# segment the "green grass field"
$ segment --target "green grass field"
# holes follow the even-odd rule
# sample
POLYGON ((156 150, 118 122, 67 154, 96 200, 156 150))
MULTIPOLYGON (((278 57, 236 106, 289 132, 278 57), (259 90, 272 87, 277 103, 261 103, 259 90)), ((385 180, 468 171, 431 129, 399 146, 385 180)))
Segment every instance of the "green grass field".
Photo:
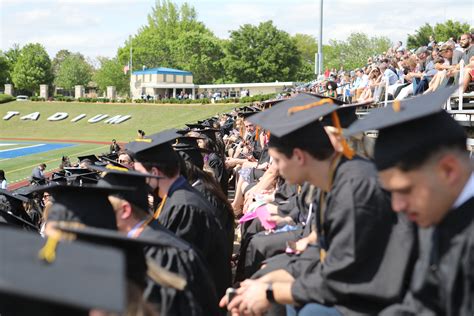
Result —
POLYGON ((234 104, 208 105, 171 105, 149 104, 98 104, 55 102, 14 102, 0 104, 0 115, 2 119, 8 111, 17 111, 21 113, 7 121, 0 119, 0 137, 60 139, 65 140, 69 139, 78 140, 109 141, 114 138, 121 142, 125 142, 135 138, 138 129, 142 129, 148 134, 172 127, 181 127, 188 123, 213 116, 217 113, 227 112, 238 105, 234 104), (130 120, 116 125, 106 124, 102 121, 94 124, 88 123, 87 120, 97 114, 107 114, 111 116, 119 114, 133 116, 130 120), (69 114, 68 118, 62 121, 56 122, 47 121, 47 118, 57 112, 65 112, 69 114), (39 121, 21 121, 20 117, 37 111, 41 113, 39 121), (71 119, 82 113, 87 114, 87 118, 72 124, 71 119))
MULTIPOLYGON (((171 127, 183 127, 185 123, 191 123, 221 113, 228 112, 239 104, 199 105, 120 104, 96 104, 53 102, 15 102, 0 104, 0 118, 4 117, 8 111, 17 111, 21 113, 7 121, 0 119, 0 141, 11 138, 29 139, 33 138, 42 139, 39 143, 45 143, 49 140, 58 142, 72 140, 104 142, 109 142, 114 138, 121 142, 127 142, 136 138, 138 129, 144 130, 148 135, 171 127), (132 115, 131 119, 120 124, 106 124, 102 121, 94 124, 88 123, 87 120, 97 114, 120 115, 132 115), (62 121, 54 122, 47 121, 47 118, 57 112, 65 112, 69 114, 68 118, 62 121), (37 121, 21 121, 20 117, 33 112, 40 112, 41 116, 37 121), (75 123, 69 121, 81 113, 87 114, 87 118, 75 123)), ((108 151, 108 145, 100 144, 76 144, 75 146, 9 159, 0 159, 0 169, 5 170, 7 179, 10 184, 23 180, 29 177, 33 168, 41 162, 47 163, 47 170, 57 169, 62 155, 68 155, 74 163, 77 156, 104 153, 108 151)), ((6 150, 15 147, 10 145, 0 146, 0 150, 6 150)))

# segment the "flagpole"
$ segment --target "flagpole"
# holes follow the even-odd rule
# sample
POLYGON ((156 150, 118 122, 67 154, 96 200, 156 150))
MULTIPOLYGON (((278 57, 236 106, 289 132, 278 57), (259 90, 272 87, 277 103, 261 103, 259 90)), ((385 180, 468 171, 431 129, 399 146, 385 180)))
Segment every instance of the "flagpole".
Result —
POLYGON ((132 86, 132 82, 133 64, 132 47, 132 38, 130 34, 129 38, 130 44, 130 58, 129 62, 130 80, 130 84, 129 82, 130 90, 130 97, 133 101, 132 86))

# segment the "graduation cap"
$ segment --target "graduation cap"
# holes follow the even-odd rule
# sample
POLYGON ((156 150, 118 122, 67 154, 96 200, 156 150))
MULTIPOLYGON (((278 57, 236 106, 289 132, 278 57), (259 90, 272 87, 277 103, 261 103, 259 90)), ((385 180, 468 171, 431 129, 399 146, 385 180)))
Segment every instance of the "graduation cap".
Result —
POLYGON ((247 111, 245 112, 240 112, 239 111, 238 116, 243 118, 247 118, 259 112, 255 111, 247 111))
POLYGON ((33 224, 29 216, 24 209, 22 203, 30 200, 25 196, 16 192, 12 192, 4 189, 0 189, 0 224, 4 223, 21 227, 29 230, 38 231, 38 227, 33 224))
POLYGON ((186 123, 188 124, 184 124, 191 129, 202 129, 206 127, 207 126, 202 125, 204 124, 198 123, 186 123))
POLYGON ((181 135, 176 132, 176 129, 169 129, 142 139, 138 139, 126 145, 126 149, 134 154, 135 160, 139 162, 168 162, 177 160, 177 156, 172 147, 170 142, 181 136, 181 135))
MULTIPOLYGON (((338 106, 334 104, 331 99, 322 99, 311 94, 301 93, 294 97, 281 102, 278 107, 273 107, 264 111, 249 117, 249 121, 271 132, 274 145, 276 141, 286 143, 291 142, 295 144, 309 142, 315 146, 328 146, 330 142, 329 138, 325 131, 321 120, 326 116, 331 115, 332 125, 342 132, 342 128, 340 119, 337 113, 338 106)), ((345 139, 342 139, 343 153, 349 159, 353 157, 354 153, 349 147, 345 139)))
POLYGON ((68 183, 77 185, 88 184, 96 184, 99 178, 98 174, 96 172, 92 172, 89 170, 85 168, 73 167, 65 167, 64 169, 66 178, 68 183))
POLYGON ((247 112, 255 112, 258 110, 254 107, 250 106, 246 106, 242 107, 238 109, 237 110, 238 113, 247 112))
POLYGON ((337 106, 329 102, 325 103, 296 112, 292 113, 291 111, 300 107, 308 106, 321 101, 321 99, 309 94, 301 93, 294 97, 281 102, 278 107, 273 107, 249 117, 249 121, 269 131, 274 135, 278 137, 282 137, 302 128, 311 123, 315 122, 319 122, 320 118, 332 113, 337 109, 337 106))
POLYGON ((78 160, 81 162, 85 161, 83 160, 88 160, 93 164, 97 163, 95 162, 100 162, 100 159, 95 155, 87 155, 85 156, 78 156, 78 160))
POLYGON ((143 237, 131 238, 116 231, 87 227, 72 227, 66 223, 58 223, 55 228, 59 229, 62 232, 73 234, 76 239, 87 242, 116 248, 124 251, 126 259, 126 271, 127 277, 143 288, 145 287, 145 282, 147 275, 156 283, 162 286, 182 290, 186 287, 186 280, 176 274, 172 273, 157 265, 154 261, 145 258, 144 250, 149 247, 157 246, 158 247, 170 247, 169 240, 163 240, 144 238, 143 237))
POLYGON ((220 132, 220 129, 210 128, 202 128, 204 129, 193 130, 193 132, 196 132, 202 135, 203 135, 214 142, 218 141, 217 140, 216 136, 216 132, 220 132))
POLYGON ((38 187, 33 185, 27 185, 29 186, 24 186, 17 189, 12 192, 12 194, 19 195, 24 197, 28 199, 30 199, 34 197, 35 193, 34 189, 38 187))
MULTIPOLYGON (((103 167, 106 167, 108 165, 112 165, 112 166, 120 168, 129 169, 128 167, 120 163, 113 159, 106 157, 102 157, 102 159, 106 162, 106 166, 103 167)), ((91 169, 90 167, 89 169, 91 169)))
POLYGON ((47 186, 41 186, 36 189, 37 192, 48 192, 53 196, 54 200, 48 215, 48 220, 53 221, 59 221, 78 222, 88 226, 112 229, 117 229, 115 215, 112 207, 109 202, 108 197, 109 194, 124 192, 133 190, 126 187, 111 186, 107 187, 100 187, 93 185, 85 185, 81 186, 69 185, 51 185, 47 186))
POLYGON ((178 152, 178 153, 184 160, 192 163, 198 167, 202 169, 204 165, 204 160, 202 154, 203 152, 207 153, 211 151, 199 147, 197 141, 199 139, 203 139, 203 137, 196 137, 184 136, 177 139, 177 142, 173 146, 174 150, 178 152))
POLYGON ((182 128, 184 129, 180 129, 176 130, 176 134, 177 133, 181 136, 183 136, 192 131, 190 130, 192 129, 186 128, 182 128))
POLYGON ((149 208, 148 201, 149 186, 146 181, 146 178, 162 178, 162 177, 139 172, 125 168, 119 168, 111 166, 107 167, 95 166, 90 166, 89 168, 102 173, 102 178, 98 181, 97 186, 106 188, 111 187, 129 187, 132 191, 122 191, 110 194, 119 197, 135 205, 147 213, 149 208))
POLYGON ((87 244, 81 242, 69 243, 59 243, 56 248, 54 261, 47 263, 38 255, 46 242, 39 235, 16 230, 0 226, 0 267, 0 293, 2 297, 0 304, 0 315, 82 315, 92 309, 97 309, 120 313, 125 310, 126 294, 126 284, 123 272, 125 268, 124 258, 123 254, 114 249, 87 244))
POLYGON ((348 104, 348 103, 342 100, 335 98, 327 96, 322 95, 317 93, 308 93, 310 94, 321 99, 331 99, 335 105, 341 105, 348 104))
POLYGON ((368 130, 380 130, 374 149, 375 164, 380 171, 394 166, 401 161, 408 161, 418 153, 427 152, 440 146, 454 144, 466 141, 466 134, 464 130, 442 107, 457 87, 450 88, 439 88, 435 92, 401 101, 395 101, 387 107, 372 110, 365 118, 357 121, 349 127, 345 134, 350 136, 368 130))

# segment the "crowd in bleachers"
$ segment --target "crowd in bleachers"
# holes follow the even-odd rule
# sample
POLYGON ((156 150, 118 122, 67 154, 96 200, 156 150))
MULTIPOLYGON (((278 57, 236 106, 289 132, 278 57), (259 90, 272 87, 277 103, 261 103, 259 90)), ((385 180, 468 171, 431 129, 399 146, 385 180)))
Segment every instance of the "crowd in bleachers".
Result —
POLYGON ((389 100, 401 100, 408 97, 434 91, 439 87, 443 87, 455 83, 463 82, 463 89, 466 93, 472 90, 470 84, 474 78, 474 43, 473 34, 466 33, 456 38, 451 38, 445 42, 435 42, 432 36, 429 43, 419 48, 410 50, 406 48, 399 42, 382 54, 368 58, 366 66, 349 71, 333 69, 328 70, 317 80, 305 86, 305 90, 321 93, 331 97, 336 97, 354 102, 374 101, 378 102, 385 99, 386 88, 389 100), (461 64, 463 64, 463 70, 461 74, 461 64))

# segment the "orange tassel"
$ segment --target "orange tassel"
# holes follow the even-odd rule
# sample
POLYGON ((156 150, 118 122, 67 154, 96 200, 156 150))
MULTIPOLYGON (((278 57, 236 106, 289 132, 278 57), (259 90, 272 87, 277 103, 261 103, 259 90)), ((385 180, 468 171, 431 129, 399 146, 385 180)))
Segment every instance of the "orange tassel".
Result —
POLYGON ((342 135, 342 128, 341 126, 339 117, 336 111, 335 111, 331 113, 332 117, 332 121, 334 126, 337 130, 339 134, 342 138, 341 142, 343 147, 343 155, 348 159, 352 159, 354 155, 354 151, 353 150, 348 144, 346 140, 342 135))
POLYGON ((317 102, 312 103, 302 106, 297 106, 293 107, 288 110, 288 115, 291 115, 298 112, 310 109, 314 107, 329 103, 330 104, 334 104, 334 102, 332 99, 326 98, 327 99, 323 99, 317 102))
POLYGON ((399 100, 395 100, 393 103, 392 107, 395 113, 396 112, 400 112, 401 108, 401 105, 399 100))

